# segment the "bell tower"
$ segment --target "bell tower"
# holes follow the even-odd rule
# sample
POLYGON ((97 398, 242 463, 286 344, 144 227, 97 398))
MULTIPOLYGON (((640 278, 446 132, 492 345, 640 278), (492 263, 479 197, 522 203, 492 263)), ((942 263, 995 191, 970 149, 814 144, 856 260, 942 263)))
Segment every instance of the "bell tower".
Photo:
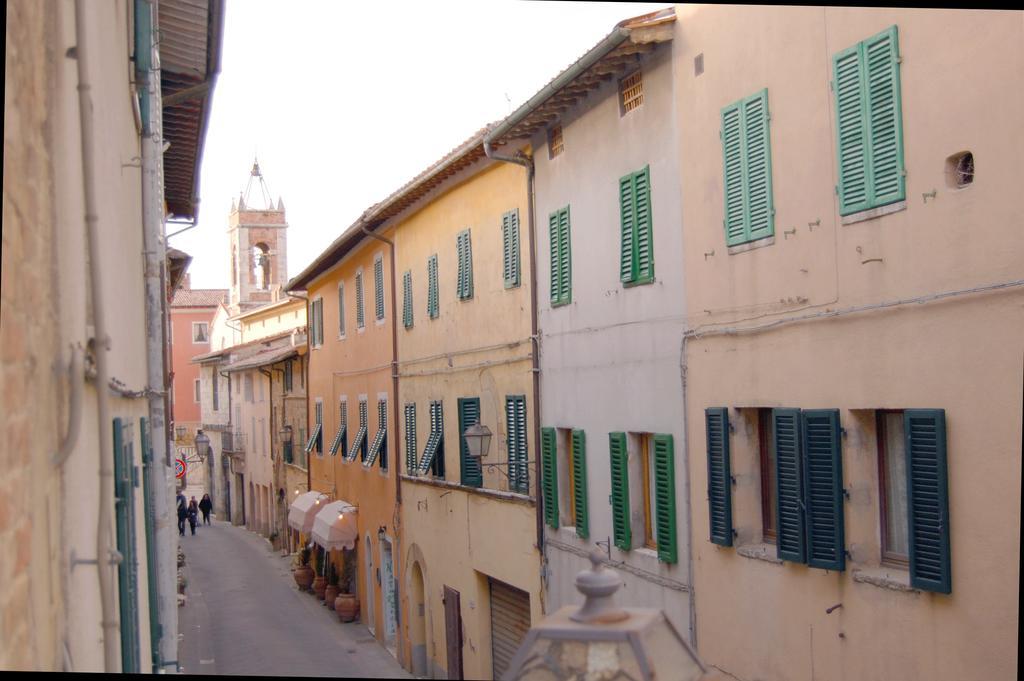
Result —
POLYGON ((284 206, 280 196, 275 206, 257 160, 254 161, 247 186, 237 199, 233 199, 228 224, 230 251, 230 272, 231 280, 228 307, 232 314, 273 302, 287 280, 287 225, 284 206))

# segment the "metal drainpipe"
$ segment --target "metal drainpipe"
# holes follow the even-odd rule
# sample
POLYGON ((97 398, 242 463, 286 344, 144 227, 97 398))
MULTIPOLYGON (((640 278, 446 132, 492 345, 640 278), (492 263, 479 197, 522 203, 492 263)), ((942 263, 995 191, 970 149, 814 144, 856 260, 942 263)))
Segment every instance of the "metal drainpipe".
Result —
POLYGON ((151 633, 153 648, 153 672, 163 669, 163 660, 177 660, 177 622, 174 563, 167 558, 173 551, 175 543, 168 517, 170 479, 166 396, 160 392, 168 387, 168 363, 166 339, 166 297, 164 292, 166 248, 162 240, 163 222, 161 127, 156 115, 159 110, 159 78, 153 71, 153 9, 151 0, 135 0, 135 62, 137 87, 141 95, 142 129, 141 145, 142 165, 142 220, 145 257, 147 383, 153 389, 148 396, 149 417, 150 459, 145 465, 144 474, 149 481, 150 494, 145 501, 154 520, 152 536, 147 536, 147 544, 153 544, 148 573, 151 619, 157 622, 151 633))
MULTIPOLYGON (((537 491, 535 504, 537 545, 542 563, 542 571, 546 573, 546 558, 544 548, 543 509, 543 497, 540 492, 541 468, 539 452, 541 440, 540 429, 540 384, 538 316, 534 192, 534 165, 531 158, 525 155, 510 156, 498 154, 492 150, 489 142, 485 138, 483 145, 486 156, 491 159, 521 165, 527 169, 528 219, 528 236, 530 255, 531 337, 531 347, 534 419, 534 441, 538 454, 535 458, 534 467, 534 476, 537 491)), ((545 609, 542 588, 540 599, 543 613, 545 609)))
POLYGON ((94 329, 93 346, 95 355, 98 425, 100 445, 98 454, 99 486, 96 556, 100 595, 102 640, 104 659, 104 670, 109 673, 121 672, 118 662, 119 642, 116 635, 118 624, 113 596, 112 551, 110 537, 111 510, 113 494, 113 475, 112 464, 113 438, 108 391, 108 354, 111 341, 108 335, 105 322, 97 207, 95 192, 94 162, 93 111, 90 80, 89 44, 85 22, 89 12, 84 0, 75 0, 76 62, 77 66, 85 220, 94 329))

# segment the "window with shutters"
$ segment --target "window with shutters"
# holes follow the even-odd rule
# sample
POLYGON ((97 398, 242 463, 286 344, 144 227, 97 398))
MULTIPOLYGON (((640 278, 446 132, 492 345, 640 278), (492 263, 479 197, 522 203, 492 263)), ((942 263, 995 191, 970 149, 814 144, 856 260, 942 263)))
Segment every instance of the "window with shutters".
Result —
POLYGON ((548 130, 548 137, 549 159, 552 159, 561 154, 564 150, 563 132, 562 127, 559 123, 548 130))
POLYGON ((443 479, 445 475, 444 444, 443 403, 439 401, 430 401, 430 432, 417 469, 418 475, 425 475, 429 469, 433 476, 443 479))
POLYGON ((357 330, 365 329, 364 295, 362 270, 356 272, 355 279, 356 313, 357 330))
POLYGON ((338 327, 339 339, 345 338, 346 334, 345 314, 344 295, 344 282, 339 282, 338 287, 338 327))
POLYGON ((845 216, 905 200, 905 178, 899 66, 900 62, 897 27, 895 25, 880 33, 833 55, 833 88, 837 127, 837 157, 839 181, 837 188, 841 215, 845 216))
POLYGON ((504 285, 506 289, 518 287, 520 283, 520 238, 519 215, 518 208, 503 214, 502 219, 503 254, 503 275, 504 285))
POLYGON ((323 343, 323 301, 322 297, 318 297, 310 303, 309 316, 309 342, 312 347, 320 347, 323 343))
POLYGON ((347 453, 347 400, 343 399, 339 403, 339 422, 338 431, 332 443, 330 450, 330 455, 335 456, 340 450, 343 455, 347 453))
POLYGON ((558 441, 557 430, 549 427, 541 428, 541 492, 545 522, 551 527, 557 529, 559 525, 560 516, 559 509, 559 500, 562 477, 559 473, 558 458, 558 441))
MULTIPOLYGON (((554 505, 558 508, 557 521, 568 529, 574 529, 578 536, 586 539, 589 535, 589 526, 586 469, 586 440, 584 430, 564 429, 542 429, 542 472, 545 478, 553 480, 554 505)), ((545 482, 545 508, 547 508, 549 493, 545 482)))
POLYGON ((652 463, 652 435, 647 433, 634 434, 638 441, 638 456, 636 460, 635 473, 640 477, 642 494, 641 501, 641 508, 643 516, 644 534, 643 546, 652 549, 658 549, 652 521, 654 513, 653 505, 654 495, 654 469, 652 463))
POLYGON ((375 311, 375 319, 379 322, 383 322, 385 313, 384 296, 384 289, 383 266, 382 255, 376 255, 374 262, 374 289, 375 311))
POLYGON ((479 487, 483 484, 481 463, 479 459, 470 456, 467 442, 464 436, 466 429, 480 421, 480 399, 475 397, 458 399, 459 424, 460 476, 461 484, 475 487, 479 487))
POLYGON ((457 234, 457 259, 458 263, 457 276, 457 297, 461 300, 471 299, 473 295, 473 280, 472 257, 470 230, 466 229, 457 234))
POLYGON ((886 410, 877 412, 876 420, 877 432, 880 515, 881 554, 883 562, 906 568, 909 563, 908 537, 909 527, 907 503, 907 481, 904 418, 902 410, 886 410))
MULTIPOLYGON (((373 466, 374 462, 380 461, 380 467, 386 470, 387 466, 386 461, 386 434, 387 416, 386 399, 379 399, 377 404, 378 408, 378 426, 377 431, 363 459, 363 465, 368 468, 373 466)), ((365 403, 361 403, 360 408, 362 409, 365 403)))
POLYGON ((417 462, 416 407, 416 403, 407 403, 404 408, 405 410, 405 432, 406 446, 405 450, 406 466, 406 473, 409 475, 415 475, 417 471, 417 462))
POLYGON ((430 319, 436 319, 439 315, 439 298, 438 275, 438 258, 436 253, 428 258, 427 267, 428 277, 427 314, 430 319))
POLYGON ((724 108, 721 113, 721 136, 723 149, 724 187, 725 204, 723 221, 727 246, 738 245, 774 236, 774 206, 773 201, 767 88, 753 95, 740 100, 724 108))
POLYGON ((550 255, 551 266, 550 271, 550 298, 552 307, 568 304, 571 300, 571 255, 569 206, 549 214, 550 255))
POLYGON ((762 408, 758 410, 758 426, 762 528, 763 542, 774 542, 776 534, 776 488, 774 440, 771 435, 771 409, 762 408))
POLYGON ((526 399, 524 395, 506 396, 506 428, 509 490, 529 495, 529 482, 526 410, 526 399))
POLYGON ((200 379, 194 379, 194 402, 199 404, 201 400, 201 386, 200 379))
POLYGON ((293 390, 293 363, 291 359, 284 361, 282 384, 283 382, 283 393, 291 393, 293 390))
POLYGON ((359 426, 352 441, 344 460, 347 462, 353 462, 361 453, 365 459, 367 428, 367 408, 365 399, 360 399, 358 405, 359 426))
POLYGON ((413 327, 413 309, 412 286, 412 278, 411 269, 403 274, 403 322, 404 328, 408 329, 413 327))
POLYGON ((251 373, 247 372, 244 376, 244 393, 245 401, 251 403, 254 401, 253 379, 251 373))
POLYGON ((650 182, 649 165, 643 169, 620 178, 619 185, 620 213, 620 280, 627 285, 650 283, 654 281, 653 242, 651 211, 650 182))
POLYGON ((366 399, 360 399, 358 406, 360 429, 359 431, 362 435, 358 444, 359 449, 360 461, 365 462, 369 450, 369 446, 367 441, 368 425, 368 404, 366 399))
POLYGON ((609 499, 612 510, 613 542, 616 547, 626 551, 632 549, 632 539, 629 474, 629 461, 626 434, 622 432, 611 432, 609 436, 609 452, 611 493, 609 499))
MULTIPOLYGON (((212 411, 219 411, 219 383, 220 377, 217 369, 215 368, 212 372, 212 379, 211 383, 212 391, 212 411)), ((286 366, 290 365, 290 362, 286 364, 286 366)))

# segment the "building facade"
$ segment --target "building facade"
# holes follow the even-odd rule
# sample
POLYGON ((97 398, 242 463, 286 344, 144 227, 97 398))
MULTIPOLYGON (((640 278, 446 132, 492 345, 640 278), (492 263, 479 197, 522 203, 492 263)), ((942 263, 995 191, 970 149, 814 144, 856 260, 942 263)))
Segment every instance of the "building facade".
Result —
POLYGON ((1015 678, 1017 674, 1021 412, 1024 246, 1018 232, 1024 216, 1012 197, 1023 143, 1015 125, 1024 115, 1021 83, 1024 49, 1021 13, 830 8, 687 7, 679 8, 677 129, 688 313, 688 331, 683 353, 691 473, 697 640, 703 661, 739 678, 1015 678))

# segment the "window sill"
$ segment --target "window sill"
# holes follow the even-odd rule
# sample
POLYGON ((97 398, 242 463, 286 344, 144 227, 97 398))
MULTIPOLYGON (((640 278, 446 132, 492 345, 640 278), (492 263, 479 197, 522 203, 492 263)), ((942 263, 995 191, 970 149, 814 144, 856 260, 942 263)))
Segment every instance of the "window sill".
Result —
POLYGON ((621 282, 624 288, 632 288, 647 285, 654 284, 657 280, 653 277, 626 282, 621 282))
POLYGON ((845 225, 861 222, 879 217, 904 210, 907 208, 906 200, 902 200, 897 202, 883 206, 879 206, 847 215, 842 217, 842 224, 845 225))
POLYGON ((527 503, 531 505, 535 502, 533 497, 517 492, 490 489, 490 488, 467 486, 460 483, 447 481, 442 479, 424 476, 411 476, 404 472, 401 476, 402 481, 449 489, 456 489, 469 493, 503 500, 527 503))
POLYGON ((921 592, 910 585, 909 571, 885 566, 874 568, 853 569, 852 576, 854 581, 892 590, 904 592, 919 593, 921 592))
POLYGON ((572 301, 568 300, 569 301, 555 302, 550 303, 552 309, 563 307, 570 305, 572 301))
POLYGON ((776 545, 771 543, 759 543, 757 544, 748 544, 736 547, 736 554, 744 557, 781 565, 784 562, 776 556, 776 545))
POLYGON ((382 318, 380 319, 376 319, 375 322, 375 326, 379 326, 378 327, 382 326, 386 323, 386 319, 382 318))
POLYGON ((768 246, 773 245, 775 241, 774 235, 753 241, 726 247, 729 255, 733 255, 768 246))

